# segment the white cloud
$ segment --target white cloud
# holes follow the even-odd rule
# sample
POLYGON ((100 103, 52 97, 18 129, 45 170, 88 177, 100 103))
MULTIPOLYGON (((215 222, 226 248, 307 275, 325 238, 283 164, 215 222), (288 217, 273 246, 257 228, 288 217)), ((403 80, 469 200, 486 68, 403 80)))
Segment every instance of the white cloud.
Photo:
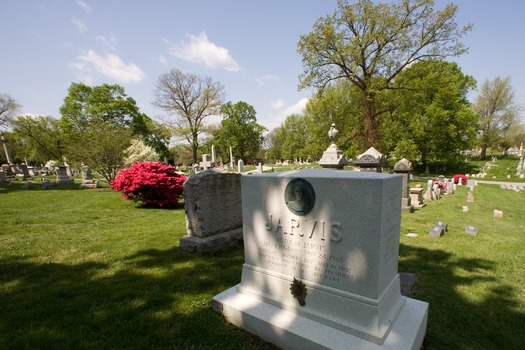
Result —
POLYGON ((304 98, 300 100, 295 104, 290 106, 285 109, 285 116, 287 116, 293 114, 302 114, 309 100, 308 98, 304 98))
POLYGON ((76 27, 79 32, 83 34, 87 32, 87 27, 85 23, 79 20, 73 19, 72 22, 75 27, 76 27))
POLYGON ((116 50, 116 46, 117 40, 113 34, 108 35, 110 36, 97 35, 95 39, 97 40, 95 41, 101 42, 103 45, 112 50, 116 50))
POLYGON ((92 11, 91 7, 87 5, 84 1, 78 0, 76 2, 76 4, 84 10, 88 14, 92 12, 92 11))
POLYGON ((158 56, 158 60, 161 64, 166 65, 167 63, 167 61, 165 57, 161 54, 158 56))
POLYGON ((272 102, 271 106, 276 112, 269 115, 264 125, 270 130, 281 125, 289 115, 294 114, 299 114, 303 113, 307 103, 308 103, 308 98, 303 98, 296 103, 289 106, 285 106, 284 101, 280 99, 272 102))
POLYGON ((279 81, 279 79, 277 76, 270 74, 266 75, 258 78, 256 78, 256 81, 259 86, 262 86, 266 84, 266 82, 271 81, 279 81))
POLYGON ((189 42, 184 42, 179 45, 173 45, 170 49, 170 53, 176 57, 188 61, 200 62, 213 69, 223 69, 229 71, 236 72, 241 70, 241 66, 234 60, 226 48, 217 46, 217 45, 209 41, 205 32, 203 32, 197 36, 191 34, 189 42))
POLYGON ((108 54, 105 56, 100 55, 92 50, 88 50, 86 54, 77 57, 77 61, 71 65, 84 80, 92 80, 91 73, 95 71, 103 75, 111 78, 121 83, 138 82, 144 79, 145 75, 138 65, 132 63, 126 64, 119 56, 112 54, 108 54))
POLYGON ((284 100, 280 99, 278 100, 272 101, 271 103, 271 107, 274 109, 281 109, 284 105, 284 100))

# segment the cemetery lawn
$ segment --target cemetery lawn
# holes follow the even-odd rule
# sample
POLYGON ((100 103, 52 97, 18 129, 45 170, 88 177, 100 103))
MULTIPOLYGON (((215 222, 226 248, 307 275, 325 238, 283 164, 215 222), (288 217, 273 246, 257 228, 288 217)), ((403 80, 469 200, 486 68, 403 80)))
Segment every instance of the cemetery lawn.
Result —
MULTIPOLYGON (((211 309, 211 297, 240 282, 243 254, 242 250, 205 258, 192 256, 179 250, 179 238, 186 234, 183 204, 174 209, 147 209, 125 200, 109 189, 78 189, 78 184, 44 191, 38 189, 21 190, 21 182, 11 186, 0 186, 0 207, 2 227, 0 231, 0 349, 275 349, 270 345, 231 325, 211 309)), ((427 206, 412 213, 402 213, 399 271, 414 274, 416 279, 409 297, 430 303, 425 349, 522 349, 525 341, 525 248, 525 193, 503 190, 497 185, 480 184, 473 192, 475 203, 466 203, 467 187, 459 187, 457 192, 438 201, 427 201, 427 206), (449 229, 440 239, 428 237, 428 231, 438 221, 447 222, 449 229), (478 237, 465 235, 465 225, 476 226, 478 237), (492 218, 493 209, 503 210, 503 218, 492 218), (462 212, 462 206, 469 206, 469 213, 462 212), (417 237, 407 237, 406 233, 418 233, 417 237)))
POLYGON ((429 312, 427 334, 424 343, 425 350, 432 349, 524 349, 525 338, 525 193, 501 189, 499 185, 481 184, 473 190, 474 203, 467 203, 467 186, 458 187, 456 193, 436 201, 426 201, 427 206, 412 213, 403 213, 402 218, 399 272, 415 273, 416 279, 410 297, 429 302, 429 312), (440 238, 431 238, 427 232, 439 221, 448 223, 448 231, 440 238), (466 225, 477 227, 478 237, 465 234, 466 225), (503 211, 503 218, 493 218, 494 209, 503 211), (413 238, 405 236, 412 232, 419 235, 413 238), (463 206, 468 206, 468 212, 463 212, 463 206))
POLYGON ((2 228, 0 234, 0 349, 255 349, 273 349, 270 345, 226 323, 221 316, 211 310, 211 297, 240 282, 243 259, 243 250, 208 258, 199 258, 178 250, 179 238, 185 234, 185 221, 183 205, 171 210, 141 208, 134 202, 122 200, 120 194, 108 189, 78 189, 78 184, 45 191, 20 189, 21 182, 8 187, 0 185, 0 207, 2 228))

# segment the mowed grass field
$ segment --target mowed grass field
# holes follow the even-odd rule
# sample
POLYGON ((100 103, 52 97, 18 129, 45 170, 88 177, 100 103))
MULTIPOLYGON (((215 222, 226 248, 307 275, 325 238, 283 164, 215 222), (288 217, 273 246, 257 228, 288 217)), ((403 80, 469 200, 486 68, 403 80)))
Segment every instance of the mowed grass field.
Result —
MULTIPOLYGON (((110 189, 79 190, 77 184, 41 191, 38 186, 28 190, 20 189, 21 182, 10 186, 0 186, 0 349, 273 349, 272 345, 230 325, 211 309, 211 297, 240 282, 243 259, 243 249, 211 257, 196 257, 179 250, 179 238, 186 234, 183 204, 174 209, 148 209, 123 199, 110 189)), ((424 208, 402 215, 399 271, 415 274, 416 278, 410 297, 430 303, 425 349, 523 349, 525 342, 525 192, 504 191, 495 185, 482 184, 473 189, 474 203, 466 203, 467 187, 459 187, 455 194, 427 204, 424 208), (428 231, 438 221, 446 222, 450 230, 440 239, 428 237, 428 231), (466 224, 479 229, 476 237, 464 234, 466 224), (493 209, 503 210, 503 218, 493 218, 493 209), (407 237, 407 233, 417 233, 418 237, 407 237), (465 204, 470 208, 466 214, 462 209, 465 204)))

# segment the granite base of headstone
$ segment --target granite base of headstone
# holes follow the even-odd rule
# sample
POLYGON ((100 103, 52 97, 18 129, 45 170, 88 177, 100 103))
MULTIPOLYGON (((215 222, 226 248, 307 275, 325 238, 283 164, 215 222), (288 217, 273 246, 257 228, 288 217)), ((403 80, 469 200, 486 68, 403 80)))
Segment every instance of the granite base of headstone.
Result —
POLYGON ((242 245, 243 234, 242 227, 241 182, 241 175, 236 173, 223 173, 214 169, 210 169, 189 177, 184 184, 183 197, 184 195, 187 236, 180 238, 180 248, 184 251, 197 255, 213 254, 233 249, 242 245))
POLYGON ((425 335, 428 311, 428 303, 404 297, 400 291, 400 278, 397 272, 401 214, 401 175, 337 171, 326 169, 311 169, 273 174, 260 174, 242 177, 243 226, 245 259, 239 284, 215 296, 212 301, 213 308, 224 315, 226 320, 284 349, 420 349, 425 335))
POLYGON ((2 171, 0 171, 0 184, 6 184, 8 183, 7 179, 6 172, 5 173, 2 169, 2 171))

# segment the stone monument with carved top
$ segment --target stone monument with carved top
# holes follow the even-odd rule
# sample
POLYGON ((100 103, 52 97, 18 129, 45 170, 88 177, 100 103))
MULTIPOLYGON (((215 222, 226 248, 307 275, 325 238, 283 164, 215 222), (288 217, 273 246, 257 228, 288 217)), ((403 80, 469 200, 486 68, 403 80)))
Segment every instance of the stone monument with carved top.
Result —
POLYGON ((359 170, 363 172, 376 172, 381 173, 383 165, 386 161, 386 156, 382 154, 373 147, 370 147, 367 151, 356 157, 355 165, 359 166, 359 170))
POLYGON ((328 132, 328 136, 331 142, 330 146, 323 152, 323 155, 319 162, 319 165, 324 168, 343 169, 348 162, 345 157, 342 150, 340 150, 336 144, 339 136, 339 131, 335 128, 335 124, 333 123, 330 128, 328 132))
POLYGON ((243 176, 241 180, 243 229, 245 259, 239 284, 213 297, 212 306, 230 322, 284 349, 420 349, 426 332, 428 304, 401 295, 399 275, 397 271, 400 233, 402 176, 396 174, 311 169, 281 173, 271 173, 243 176))

